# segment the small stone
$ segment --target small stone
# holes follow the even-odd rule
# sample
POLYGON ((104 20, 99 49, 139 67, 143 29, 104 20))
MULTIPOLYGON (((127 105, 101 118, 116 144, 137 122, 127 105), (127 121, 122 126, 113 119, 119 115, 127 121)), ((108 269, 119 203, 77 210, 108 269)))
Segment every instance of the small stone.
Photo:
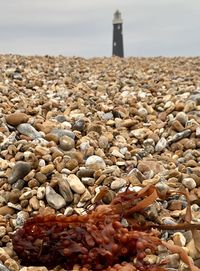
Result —
POLYGON ((186 113, 187 113, 196 109, 196 102, 191 100, 187 100, 185 104, 184 111, 186 113))
POLYGON ((66 208, 64 212, 64 215, 67 216, 69 216, 73 214, 73 208, 70 206, 66 207, 66 208))
POLYGON ((72 202, 74 197, 72 192, 70 188, 70 186, 67 180, 61 179, 60 178, 58 182, 59 190, 60 194, 62 195, 66 202, 67 203, 68 203, 72 202))
POLYGON ((11 125, 16 126, 22 123, 26 123, 28 121, 29 117, 27 114, 19 112, 14 112, 16 113, 12 113, 6 116, 5 118, 7 123, 11 125))
POLYGON ((107 120, 112 120, 113 118, 113 113, 112 112, 109 112, 102 114, 101 118, 104 120, 109 121, 107 120))
POLYGON ((174 269, 178 270, 178 267, 180 262, 180 258, 179 254, 171 254, 173 255, 168 255, 165 257, 167 264, 168 262, 167 267, 172 268, 176 268, 174 269))
POLYGON ((130 133, 130 135, 135 137, 135 138, 143 140, 146 136, 147 137, 150 130, 149 129, 144 127, 145 128, 140 128, 132 130, 130 133))
POLYGON ((17 217, 15 223, 16 223, 16 227, 21 227, 29 216, 27 212, 23 211, 21 211, 17 213, 17 217))
POLYGON ((142 117, 146 117, 148 114, 147 110, 145 108, 141 107, 140 109, 139 107, 137 114, 138 112, 138 115, 142 117))
POLYGON ((15 213, 15 210, 14 209, 7 206, 4 206, 0 207, 0 215, 6 216, 4 215, 10 214, 11 215, 15 213))
POLYGON ((85 126, 85 121, 82 119, 78 119, 80 120, 75 121, 74 125, 72 127, 73 130, 76 130, 82 132, 84 130, 85 126))
POLYGON ((65 136, 60 137, 59 143, 60 141, 60 148, 65 151, 68 151, 72 149, 73 147, 74 149, 75 144, 74 139, 73 139, 70 137, 65 135, 65 136))
POLYGON ((178 112, 176 116, 176 119, 184 126, 185 126, 188 120, 188 117, 186 113, 184 112, 178 112))
POLYGON ((168 209, 172 211, 179 210, 181 210, 187 206, 184 205, 186 205, 185 201, 180 200, 176 200, 174 199, 168 202, 168 209))
POLYGON ((179 132, 183 131, 184 130, 184 126, 177 120, 174 120, 172 123, 171 128, 176 131, 179 132))
POLYGON ((95 179, 90 177, 82 177, 81 180, 84 185, 93 186, 95 182, 95 179))
POLYGON ((10 258, 8 259, 4 262, 4 265, 11 271, 18 271, 20 269, 17 263, 17 262, 10 258))
POLYGON ((183 178, 182 183, 185 187, 191 190, 192 189, 196 187, 196 183, 194 179, 189 177, 185 178, 183 178))
POLYGON ((40 201, 41 200, 44 198, 45 194, 45 187, 39 187, 37 191, 37 197, 40 201))
POLYGON ((0 238, 2 238, 6 233, 6 227, 2 226, 0 226, 0 238))
POLYGON ((89 191, 88 190, 87 188, 83 194, 82 194, 80 198, 80 202, 84 203, 91 199, 92 197, 89 191))
POLYGON ((93 169, 81 168, 80 168, 77 173, 77 177, 81 179, 81 178, 86 177, 93 177, 94 175, 94 170, 93 169))
POLYGON ((139 161, 137 168, 140 172, 144 174, 144 173, 148 172, 153 171, 154 174, 157 174, 164 171, 164 167, 159 161, 143 160, 144 161, 139 161))
POLYGON ((46 175, 40 172, 37 172, 35 175, 36 180, 40 183, 42 184, 46 182, 47 178, 46 175))
POLYGON ((36 191, 35 190, 31 190, 31 189, 23 193, 22 194, 19 199, 21 200, 25 200, 29 199, 35 195, 36 193, 36 191))
POLYGON ((0 263, 0 270, 3 271, 9 271, 9 270, 1 261, 0 263))
POLYGON ((0 248, 0 261, 4 262, 8 259, 10 258, 6 251, 1 247, 0 248))
POLYGON ((51 131, 52 134, 54 134, 60 138, 63 136, 67 136, 72 138, 73 139, 75 138, 75 134, 71 131, 69 130, 61 129, 53 128, 51 131))
POLYGON ((38 132, 31 124, 27 123, 21 123, 23 124, 19 124, 17 127, 17 129, 20 133, 29 137, 32 139, 42 138, 40 137, 42 137, 41 133, 38 132))
POLYGON ((9 194, 9 201, 15 204, 16 203, 19 201, 19 198, 21 194, 20 190, 16 189, 13 189, 9 194))
POLYGON ((48 186, 46 188, 46 199, 50 207, 54 208, 54 209, 58 210, 66 205, 66 203, 63 197, 61 196, 57 193, 55 191, 52 187, 48 186))
POLYGON ((31 206, 33 210, 38 210, 40 206, 39 207, 39 202, 36 196, 33 196, 29 201, 29 205, 31 206))
POLYGON ((48 165, 41 167, 40 172, 41 173, 46 175, 47 174, 51 173, 54 169, 54 165, 52 164, 48 164, 48 165))
POLYGON ((112 155, 119 158, 125 158, 123 154, 121 153, 116 149, 115 149, 111 152, 111 156, 112 155))
POLYGON ((14 204, 10 202, 8 202, 7 206, 19 211, 22 210, 22 206, 19 204, 14 204))
POLYGON ((108 204, 110 204, 112 200, 113 200, 116 195, 116 193, 114 191, 110 190, 108 190, 107 193, 106 192, 102 199, 103 203, 108 204))
POLYGON ((137 123, 134 119, 127 119, 123 121, 121 125, 122 126, 128 128, 129 128, 133 126, 137 123))
POLYGON ((78 160, 77 161, 80 165, 83 161, 83 154, 81 152, 77 151, 76 151, 70 150, 72 151, 66 151, 65 154, 71 158, 72 159, 78 160))
POLYGON ((84 193, 86 189, 84 185, 80 180, 75 174, 71 174, 65 179, 67 180, 69 184, 71 189, 76 193, 78 194, 82 194, 84 193))
POLYGON ((159 193, 159 195, 165 197, 169 190, 170 189, 168 185, 162 182, 159 182, 155 184, 155 186, 159 193))
POLYGON ((185 138, 189 137, 192 132, 190 129, 187 129, 183 131, 176 134, 170 139, 167 141, 167 144, 170 145, 173 143, 178 141, 184 138, 185 138))
POLYGON ((103 158, 100 157, 96 155, 91 155, 93 156, 88 157, 85 163, 85 165, 87 168, 96 170, 101 169, 105 169, 106 167, 106 165, 103 159, 103 158))
POLYGON ((21 161, 18 161, 12 169, 11 174, 8 179, 8 183, 12 184, 19 180, 19 179, 23 179, 31 170, 31 167, 29 163, 21 161))
POLYGON ((23 190, 22 189, 24 186, 25 185, 25 181, 22 179, 20 179, 16 181, 12 186, 13 189, 23 190))
POLYGON ((99 141, 99 147, 103 149, 106 149, 108 147, 109 141, 108 143, 108 138, 105 136, 100 136, 99 141))
POLYGON ((196 131, 196 136, 199 137, 200 137, 200 126, 197 126, 196 131))
POLYGON ((189 255, 193 260, 198 259, 200 258, 200 253, 197 249, 195 245, 195 243, 193 239, 186 245, 187 250, 188 248, 188 253, 189 255))
POLYGON ((126 180, 125 180, 121 178, 118 178, 112 182, 110 187, 112 188, 110 189, 116 190, 121 188, 125 186, 126 186, 126 180))
POLYGON ((174 244, 182 247, 185 247, 186 243, 186 239, 182 233, 181 232, 177 232, 173 234, 173 238, 174 244))
POLYGON ((65 164, 66 168, 70 170, 72 170, 78 166, 78 161, 75 159, 72 159, 68 160, 65 164))

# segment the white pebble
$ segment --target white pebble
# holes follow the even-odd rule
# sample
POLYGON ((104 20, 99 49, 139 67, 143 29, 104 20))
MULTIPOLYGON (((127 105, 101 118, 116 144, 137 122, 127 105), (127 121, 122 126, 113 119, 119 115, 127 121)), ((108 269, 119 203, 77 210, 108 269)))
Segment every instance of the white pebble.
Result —
POLYGON ((193 178, 187 177, 189 178, 184 178, 182 181, 182 183, 186 188, 191 189, 195 188, 196 187, 196 183, 193 178))

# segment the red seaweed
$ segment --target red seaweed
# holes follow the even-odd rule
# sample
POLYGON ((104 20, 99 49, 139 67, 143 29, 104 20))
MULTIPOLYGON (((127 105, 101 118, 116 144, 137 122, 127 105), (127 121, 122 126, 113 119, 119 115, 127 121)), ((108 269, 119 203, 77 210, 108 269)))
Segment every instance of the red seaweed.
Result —
MULTIPOLYGON (((154 186, 149 186, 141 190, 137 193, 128 190, 117 195, 110 205, 100 205, 88 214, 80 216, 74 215, 67 217, 60 215, 38 215, 28 219, 24 224, 23 227, 16 230, 12 237, 13 247, 15 251, 21 260, 22 265, 43 265, 50 268, 60 265, 70 271, 76 263, 80 265, 83 271, 90 270, 119 270, 142 271, 146 269, 153 271, 162 271, 166 270, 163 266, 164 262, 156 265, 149 264, 145 259, 147 252, 151 254, 157 254, 158 245, 164 245, 173 251, 177 251, 181 256, 182 260, 188 264, 191 270, 200 270, 194 266, 193 263, 182 250, 174 246, 170 247, 159 239, 158 232, 151 228, 159 228, 159 225, 146 222, 140 222, 131 215, 137 212, 141 212, 158 198, 157 192, 154 186), (124 226, 122 222, 121 218, 126 218, 129 222, 129 226, 124 226)), ((187 223, 183 225, 191 225, 187 223)))

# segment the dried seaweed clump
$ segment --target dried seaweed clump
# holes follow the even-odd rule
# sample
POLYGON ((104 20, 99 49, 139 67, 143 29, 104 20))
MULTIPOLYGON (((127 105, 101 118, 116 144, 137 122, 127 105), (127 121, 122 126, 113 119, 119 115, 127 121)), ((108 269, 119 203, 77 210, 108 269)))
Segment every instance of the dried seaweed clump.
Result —
MULTIPOLYGON (((86 215, 80 216, 75 215, 68 217, 61 215, 39 215, 28 219, 22 227, 16 231, 12 238, 13 246, 23 265, 43 265, 51 268, 57 265, 61 265, 68 270, 72 270, 75 264, 80 265, 80 270, 84 271, 91 270, 103 270, 112 271, 116 270, 125 271, 142 271, 147 269, 153 271, 162 271, 166 270, 161 263, 156 265, 149 264, 145 259, 147 252, 151 254, 156 254, 158 246, 162 244, 162 242, 154 231, 150 229, 151 225, 142 225, 131 217, 133 213, 141 211, 156 199, 157 193, 155 187, 151 186, 141 190, 137 193, 128 190, 120 194, 108 205, 98 205, 95 210, 86 215), (121 222, 123 217, 130 220, 130 225, 125 227, 121 222)), ((190 266, 191 270, 196 270, 192 262, 188 259, 183 251, 181 251, 183 260, 190 266)))

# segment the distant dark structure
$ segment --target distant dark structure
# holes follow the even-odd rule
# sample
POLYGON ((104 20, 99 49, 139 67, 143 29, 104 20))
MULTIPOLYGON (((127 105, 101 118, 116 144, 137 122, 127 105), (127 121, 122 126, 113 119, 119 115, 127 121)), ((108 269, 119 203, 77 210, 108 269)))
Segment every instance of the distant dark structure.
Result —
POLYGON ((123 42, 123 36, 122 21, 121 14, 118 9, 114 14, 113 25, 113 50, 112 55, 115 56, 124 57, 123 42))

